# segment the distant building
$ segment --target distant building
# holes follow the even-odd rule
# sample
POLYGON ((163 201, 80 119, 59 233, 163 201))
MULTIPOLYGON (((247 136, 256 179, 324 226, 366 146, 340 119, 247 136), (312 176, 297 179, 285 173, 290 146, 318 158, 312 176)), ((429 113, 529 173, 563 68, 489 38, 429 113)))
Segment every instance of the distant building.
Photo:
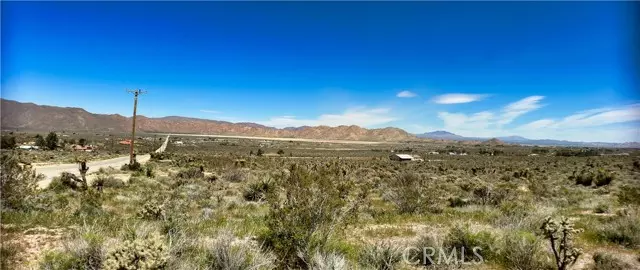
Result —
POLYGON ((119 141, 118 143, 122 145, 131 145, 131 141, 130 139, 126 139, 126 140, 119 141))
POLYGON ((23 150, 39 150, 39 147, 38 146, 30 145, 22 145, 18 146, 18 149, 23 150))
POLYGON ((178 145, 182 145, 185 144, 181 141, 177 141, 175 142, 174 143, 174 144, 178 145))
POLYGON ((91 152, 95 149, 94 148, 93 146, 87 146, 75 145, 71 148, 75 151, 80 151, 91 152))
POLYGON ((406 154, 394 154, 390 155, 390 157, 391 160, 400 161, 412 161, 414 160, 413 156, 406 154))

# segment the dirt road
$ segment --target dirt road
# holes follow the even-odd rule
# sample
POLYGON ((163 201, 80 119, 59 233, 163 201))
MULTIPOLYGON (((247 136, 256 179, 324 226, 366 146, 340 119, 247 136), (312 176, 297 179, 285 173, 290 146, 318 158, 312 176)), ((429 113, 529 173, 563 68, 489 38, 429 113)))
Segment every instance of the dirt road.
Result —
MULTIPOLYGON (((46 188, 54 177, 59 176, 63 172, 68 172, 78 174, 78 163, 73 163, 71 164, 59 164, 40 166, 35 166, 36 173, 45 175, 45 179, 39 182, 38 185, 41 188, 46 188)), ((129 156, 124 156, 105 160, 91 161, 86 164, 89 168, 88 174, 96 172, 101 168, 107 169, 105 168, 112 167, 118 169, 123 165, 129 163, 129 156)), ((149 154, 136 156, 136 160, 144 165, 150 158, 149 154)), ((155 151, 158 152, 163 152, 166 148, 170 137, 168 135, 162 146, 155 151)))

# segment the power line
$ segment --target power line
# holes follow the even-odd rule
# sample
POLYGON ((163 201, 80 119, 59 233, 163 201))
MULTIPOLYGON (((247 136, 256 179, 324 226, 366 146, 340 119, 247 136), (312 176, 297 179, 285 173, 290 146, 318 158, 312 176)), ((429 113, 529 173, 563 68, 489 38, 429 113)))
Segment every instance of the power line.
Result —
POLYGON ((134 150, 135 131, 136 125, 136 117, 137 105, 138 97, 140 94, 144 94, 148 92, 138 89, 136 90, 127 90, 127 92, 135 94, 134 95, 134 103, 132 123, 132 132, 130 144, 130 160, 129 164, 132 165, 135 163, 134 150))

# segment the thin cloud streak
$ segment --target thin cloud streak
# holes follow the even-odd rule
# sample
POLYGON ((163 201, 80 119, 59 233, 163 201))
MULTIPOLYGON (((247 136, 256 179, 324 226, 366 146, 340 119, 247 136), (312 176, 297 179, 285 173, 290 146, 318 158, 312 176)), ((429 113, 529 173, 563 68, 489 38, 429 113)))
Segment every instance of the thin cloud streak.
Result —
POLYGON ((369 127, 387 123, 394 121, 398 119, 390 115, 391 110, 388 108, 376 108, 372 109, 358 108, 353 108, 347 110, 341 114, 324 114, 315 119, 298 119, 292 116, 284 116, 274 117, 266 121, 258 121, 257 123, 267 126, 280 128, 287 127, 312 126, 331 126, 333 127, 343 125, 357 125, 363 127, 369 127))
POLYGON ((407 90, 399 92, 396 96, 402 98, 412 98, 417 96, 417 94, 407 90))
POLYGON ((446 94, 434 97, 431 101, 438 104, 457 104, 468 103, 472 102, 479 101, 487 97, 487 95, 483 94, 467 94, 454 93, 450 94, 446 94))
POLYGON ((634 104, 617 108, 602 108, 579 112, 573 114, 563 118, 562 120, 546 119, 537 120, 523 125, 517 128, 522 130, 543 128, 558 129, 564 129, 588 127, 594 127, 629 122, 640 121, 640 104, 634 104))
POLYGON ((511 123, 514 120, 520 116, 543 107, 543 105, 539 103, 545 96, 531 96, 509 104, 503 108, 502 113, 503 113, 500 120, 497 121, 499 126, 511 123))

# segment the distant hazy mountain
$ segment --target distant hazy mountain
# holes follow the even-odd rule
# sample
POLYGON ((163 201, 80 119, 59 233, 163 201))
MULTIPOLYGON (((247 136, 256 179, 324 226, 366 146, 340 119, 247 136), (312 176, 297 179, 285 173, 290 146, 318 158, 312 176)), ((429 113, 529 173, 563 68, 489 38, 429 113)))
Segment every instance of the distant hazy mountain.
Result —
POLYGON ((416 134, 417 137, 422 138, 436 139, 445 140, 470 140, 470 138, 468 138, 445 131, 432 131, 434 132, 429 132, 421 134, 416 134))
POLYGON ((499 142, 514 144, 529 145, 552 146, 570 146, 593 147, 606 147, 629 148, 640 148, 640 143, 636 142, 616 143, 592 142, 575 142, 563 140, 539 139, 541 140, 530 139, 520 136, 515 135, 511 136, 493 138, 471 137, 466 137, 445 131, 434 131, 421 134, 416 134, 417 137, 422 138, 441 140, 473 141, 490 141, 494 143, 499 142))

